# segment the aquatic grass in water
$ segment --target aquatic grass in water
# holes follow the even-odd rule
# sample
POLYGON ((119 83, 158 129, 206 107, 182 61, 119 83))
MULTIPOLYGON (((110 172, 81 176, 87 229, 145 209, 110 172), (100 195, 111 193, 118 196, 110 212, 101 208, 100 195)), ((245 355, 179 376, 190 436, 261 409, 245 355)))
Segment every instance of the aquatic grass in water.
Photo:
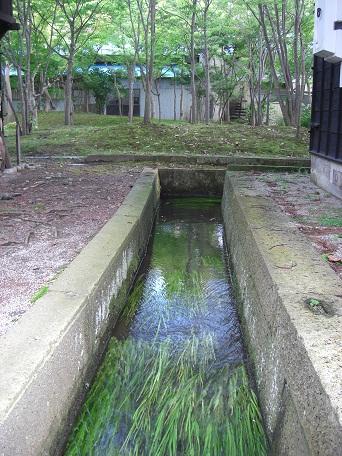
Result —
POLYGON ((142 341, 137 341, 131 338, 122 342, 112 339, 107 355, 83 409, 82 413, 72 435, 66 454, 70 456, 81 455, 211 455, 266 455, 266 442, 256 398, 249 385, 245 367, 241 365, 237 367, 226 366, 212 373, 212 367, 215 362, 215 355, 210 337, 201 342, 195 337, 188 339, 181 353, 175 353, 171 340, 153 344, 142 341))
POLYGON ((186 198, 170 198, 166 203, 170 205, 179 208, 187 208, 192 210, 197 208, 206 209, 221 205, 221 197, 188 197, 186 198))
MULTIPOLYGON (((232 298, 224 262, 223 233, 218 204, 211 204, 204 210, 200 200, 196 198, 196 203, 183 200, 179 202, 181 207, 175 209, 175 200, 163 205, 156 228, 148 265, 138 278, 120 320, 128 338, 122 341, 113 336, 107 354, 90 391, 68 444, 66 455, 143 456, 204 455, 261 456, 266 454, 266 440, 255 394, 249 384, 244 362, 244 355, 236 310, 232 298)), ((120 328, 113 333, 121 338, 120 328)))

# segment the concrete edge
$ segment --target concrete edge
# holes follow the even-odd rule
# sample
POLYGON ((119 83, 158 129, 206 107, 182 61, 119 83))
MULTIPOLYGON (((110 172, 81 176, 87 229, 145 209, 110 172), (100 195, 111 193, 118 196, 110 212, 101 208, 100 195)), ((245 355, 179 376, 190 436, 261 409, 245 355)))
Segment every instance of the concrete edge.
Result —
POLYGON ((51 286, 48 293, 35 304, 1 340, 0 353, 0 454, 4 456, 45 455, 60 453, 65 441, 66 430, 70 425, 78 411, 77 404, 85 393, 104 351, 112 328, 120 314, 136 272, 145 251, 153 225, 160 192, 158 172, 145 169, 122 205, 112 218, 89 243, 51 286))
POLYGON ((191 165, 213 165, 217 166, 240 165, 254 165, 275 167, 280 166, 299 168, 310 168, 310 158, 295 158, 269 157, 247 156, 246 157, 213 155, 208 156, 204 155, 191 155, 181 154, 177 155, 159 154, 117 154, 113 155, 97 154, 85 156, 83 161, 88 164, 95 163, 110 163, 129 162, 133 161, 138 162, 146 162, 166 164, 173 163, 191 165))
POLYGON ((266 428, 271 444, 271 453, 277 456, 304 455, 334 456, 342 454, 342 373, 341 334, 342 308, 341 285, 335 274, 319 257, 309 242, 290 222, 288 218, 268 199, 255 195, 249 187, 248 175, 243 183, 228 171, 226 175, 223 199, 223 212, 228 246, 235 279, 240 298, 240 316, 253 367, 266 428), (305 304, 308 298, 317 298, 324 302, 327 314, 315 315, 305 304))

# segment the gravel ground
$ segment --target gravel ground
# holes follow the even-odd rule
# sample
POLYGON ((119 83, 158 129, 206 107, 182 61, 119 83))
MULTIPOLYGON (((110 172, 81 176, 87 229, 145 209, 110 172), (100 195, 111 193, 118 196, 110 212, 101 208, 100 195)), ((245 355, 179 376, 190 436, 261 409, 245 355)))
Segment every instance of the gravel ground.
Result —
POLYGON ((15 174, 0 174, 0 255, 1 261, 0 274, 1 278, 0 293, 0 336, 31 307, 34 300, 34 294, 43 287, 70 263, 70 262, 116 211, 132 187, 141 170, 133 165, 129 167, 108 165, 88 166, 63 163, 40 162, 30 169, 26 169, 15 174))
POLYGON ((342 280, 342 201, 319 188, 310 181, 310 176, 301 174, 271 173, 251 173, 251 183, 257 191, 273 199, 292 220, 299 230, 308 237, 317 250, 323 261, 327 262, 330 266, 338 275, 342 280))

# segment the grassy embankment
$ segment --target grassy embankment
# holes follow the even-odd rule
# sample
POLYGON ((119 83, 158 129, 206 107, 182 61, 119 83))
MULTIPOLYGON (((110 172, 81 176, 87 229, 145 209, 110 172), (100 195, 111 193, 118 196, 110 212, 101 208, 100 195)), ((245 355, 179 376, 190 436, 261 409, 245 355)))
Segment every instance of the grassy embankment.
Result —
MULTIPOLYGON (((154 121, 150 126, 144 126, 141 119, 135 119, 133 125, 128 124, 127 119, 114 116, 103 116, 92 114, 75 114, 75 124, 71 128, 63 125, 63 112, 40 113, 39 122, 39 127, 29 136, 22 138, 22 149, 23 155, 85 155, 97 153, 105 154, 128 153, 196 154, 219 155, 235 155, 248 156, 253 155, 282 157, 308 157, 308 144, 307 131, 303 129, 301 140, 295 140, 294 129, 287 127, 265 126, 253 128, 246 124, 234 123, 221 125, 214 123, 209 126, 202 124, 192 125, 186 122, 154 121)), ((12 123, 6 130, 8 144, 10 152, 14 155, 15 147, 14 129, 12 123)))

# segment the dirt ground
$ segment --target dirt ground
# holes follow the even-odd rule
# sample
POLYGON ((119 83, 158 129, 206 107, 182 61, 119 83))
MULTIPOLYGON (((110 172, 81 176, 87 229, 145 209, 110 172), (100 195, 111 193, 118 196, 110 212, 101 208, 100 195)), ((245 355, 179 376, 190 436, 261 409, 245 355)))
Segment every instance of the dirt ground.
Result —
POLYGON ((23 170, 15 174, 0 175, 0 253, 1 261, 0 274, 1 278, 0 293, 0 335, 4 334, 8 329, 31 305, 48 284, 78 253, 116 211, 132 187, 141 170, 133 165, 129 167, 114 165, 87 166, 68 163, 35 162, 33 168, 23 170))
POLYGON ((342 201, 317 187, 310 180, 310 176, 306 174, 264 173, 256 173, 252 175, 256 182, 256 188, 262 190, 260 191, 273 199, 287 215, 289 215, 300 231, 308 237, 320 255, 323 261, 327 262, 330 266, 338 275, 342 280, 342 201))

